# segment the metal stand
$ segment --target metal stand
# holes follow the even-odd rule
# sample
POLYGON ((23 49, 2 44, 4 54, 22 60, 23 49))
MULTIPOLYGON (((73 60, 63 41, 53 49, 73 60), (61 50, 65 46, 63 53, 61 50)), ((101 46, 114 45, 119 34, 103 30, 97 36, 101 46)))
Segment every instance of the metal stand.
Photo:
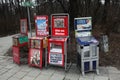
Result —
MULTIPOLYGON (((66 49, 67 47, 67 42, 64 44, 66 45, 65 49, 66 51, 65 54, 65 70, 66 72, 69 71, 70 67, 72 66, 72 62, 70 61, 68 64, 67 59, 68 59, 67 56, 67 49, 66 49)), ((68 45, 70 45, 70 38, 68 38, 68 45)), ((70 46, 68 46, 69 51, 70 50, 70 46)))
POLYGON ((48 51, 47 53, 47 48, 45 48, 45 68, 47 68, 47 55, 48 51))
POLYGON ((28 21, 30 32, 32 38, 32 34, 31 25, 30 16, 30 12, 29 7, 27 7, 28 17, 28 21))

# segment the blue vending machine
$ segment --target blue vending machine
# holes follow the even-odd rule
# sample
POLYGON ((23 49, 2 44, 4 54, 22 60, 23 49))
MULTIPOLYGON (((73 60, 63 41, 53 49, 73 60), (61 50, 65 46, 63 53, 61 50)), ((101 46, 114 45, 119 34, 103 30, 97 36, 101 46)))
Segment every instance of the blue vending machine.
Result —
POLYGON ((74 21, 75 34, 77 45, 77 65, 80 69, 82 73, 82 75, 85 75, 85 72, 94 71, 96 71, 97 74, 99 74, 99 69, 98 71, 99 63, 99 42, 93 37, 91 32, 92 28, 92 18, 90 17, 84 17, 80 18, 75 18, 74 21))

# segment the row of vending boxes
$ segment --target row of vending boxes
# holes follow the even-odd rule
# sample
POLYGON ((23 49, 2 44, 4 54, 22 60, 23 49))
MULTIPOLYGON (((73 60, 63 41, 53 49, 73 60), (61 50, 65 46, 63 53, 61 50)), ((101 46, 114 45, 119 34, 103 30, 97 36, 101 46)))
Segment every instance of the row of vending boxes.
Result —
MULTIPOLYGON (((28 36, 22 35, 21 36, 17 35, 19 36, 14 36, 13 39, 13 46, 18 46, 19 47, 27 43, 30 48, 39 48, 40 50, 41 46, 41 42, 42 40, 40 40, 40 39, 36 37, 31 37, 33 38, 28 39, 28 36)), ((45 37, 43 39, 43 43, 42 41, 43 45, 42 43, 44 49, 45 48, 46 48, 48 44, 48 39, 49 38, 45 37)))
POLYGON ((28 39, 28 36, 26 35, 20 35, 22 34, 13 36, 13 62, 14 62, 20 65, 20 64, 24 63, 28 63, 30 66, 34 66, 42 68, 42 64, 43 65, 45 64, 45 60, 44 57, 45 59, 45 54, 42 54, 45 52, 44 48, 46 48, 48 44, 48 37, 32 37, 28 39), (23 52, 22 50, 24 50, 21 48, 25 47, 27 48, 27 52, 23 52), (21 56, 23 55, 26 57, 21 56))
MULTIPOLYGON (((46 48, 48 45, 48 38, 45 38, 33 37, 34 38, 30 38, 29 41, 24 42, 24 43, 28 43, 29 48, 37 48, 35 49, 46 48), (43 43, 43 44, 42 45, 42 43, 43 43), (43 47, 42 48, 42 46, 43 46, 43 47)), ((51 45, 51 51, 55 52, 53 51, 57 52, 61 52, 62 54, 62 49, 61 51, 62 47, 63 46, 59 46, 62 45, 58 43, 56 44, 52 44, 51 42, 50 47, 51 45), (52 48, 53 48, 53 49, 52 50, 52 48)), ((20 38, 14 38, 13 36, 13 46, 18 46, 18 48, 20 43, 18 42, 20 42, 19 39, 20 38)))
MULTIPOLYGON (((43 64, 45 64, 45 61, 49 61, 47 63, 54 65, 56 65, 64 67, 65 59, 64 59, 66 55, 67 52, 66 51, 67 43, 66 45, 67 38, 55 38, 49 39, 49 47, 48 44, 48 37, 31 37, 28 42, 25 43, 29 43, 22 46, 16 45, 15 46, 16 41, 19 42, 19 37, 13 37, 13 61, 19 64, 21 64, 21 60, 22 60, 20 49, 22 49, 20 48, 26 45, 30 46, 28 47, 29 49, 28 48, 29 52, 28 57, 26 57, 28 60, 28 64, 29 62, 30 66, 36 66, 42 68, 43 64), (48 46, 48 48, 47 55, 44 55, 46 54, 45 51, 44 51, 47 46, 48 46), (46 58, 47 60, 44 59, 46 58), (47 56, 47 59, 46 57, 47 56)), ((18 42, 17 44, 19 44, 18 42)))
POLYGON ((20 65, 21 64, 25 64, 23 63, 27 64, 28 62, 29 66, 33 66, 41 68, 44 66, 47 67, 45 66, 46 62, 48 64, 59 66, 64 67, 64 58, 65 54, 60 53, 50 52, 48 56, 50 56, 46 58, 49 60, 45 61, 46 59, 45 60, 46 56, 45 53, 45 49, 41 50, 37 49, 32 49, 34 48, 29 49, 29 54, 27 53, 22 53, 20 52, 20 48, 16 47, 13 46, 13 61, 18 64, 20 65))

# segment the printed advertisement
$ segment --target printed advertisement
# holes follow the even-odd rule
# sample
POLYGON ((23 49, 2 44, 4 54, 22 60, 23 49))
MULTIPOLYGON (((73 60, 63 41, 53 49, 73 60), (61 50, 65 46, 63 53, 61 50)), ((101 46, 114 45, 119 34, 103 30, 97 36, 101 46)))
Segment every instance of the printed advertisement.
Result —
POLYGON ((18 46, 18 39, 13 37, 13 44, 14 46, 18 46))
POLYGON ((52 15, 52 35, 55 36, 68 36, 69 34, 69 25, 68 20, 68 18, 69 20, 68 15, 52 15))
POLYGON ((64 28, 64 19, 55 19, 54 22, 56 28, 64 28))
POLYGON ((92 28, 92 26, 91 17, 87 17, 83 18, 75 18, 75 29, 78 30, 91 30, 92 28))
POLYGON ((37 26, 38 30, 46 30, 46 25, 47 27, 46 20, 44 19, 40 19, 42 20, 37 20, 36 24, 37 22, 37 26))
POLYGON ((27 34, 27 20, 26 19, 21 19, 20 21, 21 25, 20 29, 21 27, 20 31, 21 29, 21 33, 26 34, 27 34))
POLYGON ((41 44, 40 45, 40 40, 31 40, 31 48, 40 48, 41 44))
POLYGON ((63 61, 63 59, 62 54, 55 54, 57 53, 53 54, 55 53, 50 53, 49 60, 50 58, 49 62, 50 64, 61 65, 62 65, 63 61))
POLYGON ((28 36, 20 36, 18 39, 20 44, 22 44, 26 42, 28 42, 28 36))
POLYGON ((30 56, 30 63, 35 65, 40 66, 40 50, 35 49, 31 49, 30 56))
POLYGON ((36 24, 36 31, 37 29, 36 34, 38 36, 44 36, 48 35, 48 16, 36 16, 35 22, 36 24))

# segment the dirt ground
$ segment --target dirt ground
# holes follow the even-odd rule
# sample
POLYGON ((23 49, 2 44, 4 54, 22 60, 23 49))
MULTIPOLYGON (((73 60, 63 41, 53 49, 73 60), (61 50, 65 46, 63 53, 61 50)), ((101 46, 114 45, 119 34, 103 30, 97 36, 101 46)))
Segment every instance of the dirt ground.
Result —
POLYGON ((114 66, 120 69, 120 34, 117 34, 111 33, 109 37, 109 51, 110 52, 104 53, 100 51, 100 65, 101 65, 104 66, 102 65, 106 66, 110 66, 108 65, 114 66))
MULTIPOLYGON (((114 66, 118 68, 119 70, 120 68, 120 33, 113 33, 112 31, 108 37, 109 49, 108 53, 107 51, 106 53, 100 50, 99 57, 100 55, 100 61, 99 59, 100 64, 99 62, 100 66, 114 66)), ((100 39, 100 35, 103 31, 102 30, 98 28, 94 28, 93 31, 93 36, 94 34, 96 38, 97 36, 98 40, 100 40, 99 37, 100 39)))

